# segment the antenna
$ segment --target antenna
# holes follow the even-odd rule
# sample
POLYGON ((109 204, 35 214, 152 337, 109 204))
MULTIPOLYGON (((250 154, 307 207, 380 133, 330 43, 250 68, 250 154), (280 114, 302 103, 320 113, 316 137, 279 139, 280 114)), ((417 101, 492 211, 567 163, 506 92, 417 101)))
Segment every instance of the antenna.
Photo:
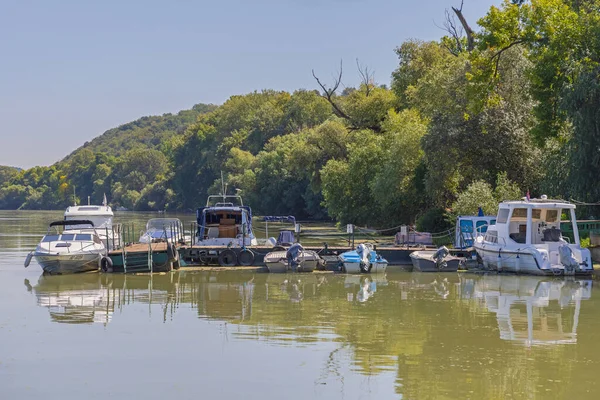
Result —
POLYGON ((223 172, 221 169, 221 193, 223 200, 223 202, 225 202, 226 194, 226 186, 224 182, 223 172))

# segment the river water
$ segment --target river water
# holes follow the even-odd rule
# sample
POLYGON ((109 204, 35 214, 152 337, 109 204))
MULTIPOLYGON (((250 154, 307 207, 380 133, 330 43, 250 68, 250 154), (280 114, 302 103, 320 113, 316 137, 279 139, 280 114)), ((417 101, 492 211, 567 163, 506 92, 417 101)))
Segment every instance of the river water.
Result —
MULTIPOLYGON (((600 291, 593 280, 461 273, 429 274, 389 271, 383 275, 348 276, 335 274, 277 275, 241 272, 179 272, 150 276, 91 274, 45 277, 34 260, 27 270, 22 266, 26 253, 33 249, 51 220, 61 218, 62 212, 0 212, 0 399, 166 399, 218 398, 223 399, 505 399, 598 399, 600 395, 597 373, 600 368, 600 291)), ((139 225, 156 214, 121 213, 115 219, 139 225)), ((182 215, 187 224, 194 215, 182 215)))

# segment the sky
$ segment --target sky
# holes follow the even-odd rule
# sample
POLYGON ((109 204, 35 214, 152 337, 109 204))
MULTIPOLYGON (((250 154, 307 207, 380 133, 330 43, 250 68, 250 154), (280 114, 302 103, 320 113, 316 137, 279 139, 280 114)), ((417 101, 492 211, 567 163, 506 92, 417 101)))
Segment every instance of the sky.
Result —
MULTIPOLYGON (((445 10, 460 5, 460 0, 426 0, 416 1, 394 0, 176 0, 166 1, 144 0, 112 0, 92 1, 70 0, 1 0, 0 5, 0 164, 25 168, 40 165, 51 165, 85 143, 107 130, 146 115, 158 115, 190 108, 197 103, 223 104, 230 96, 265 89, 293 91, 299 89, 318 89, 310 70, 327 82, 338 69, 341 59, 344 63, 343 84, 354 87, 359 81, 355 59, 375 72, 376 83, 389 84, 392 71, 398 66, 394 49, 407 39, 438 40, 445 32, 438 27, 443 24, 445 10)), ((501 5, 501 0, 464 0, 463 12, 474 30, 479 18, 485 15, 491 5, 501 5)))

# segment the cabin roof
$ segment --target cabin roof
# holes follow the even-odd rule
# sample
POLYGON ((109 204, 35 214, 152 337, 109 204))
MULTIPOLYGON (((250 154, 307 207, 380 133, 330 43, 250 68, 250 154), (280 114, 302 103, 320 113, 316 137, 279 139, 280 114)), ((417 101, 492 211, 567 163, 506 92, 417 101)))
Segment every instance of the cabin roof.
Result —
POLYGON ((66 210, 64 214, 65 217, 76 216, 84 216, 82 215, 91 216, 114 216, 114 215, 110 206, 83 205, 79 206, 69 206, 66 210))
POLYGON ((499 204, 499 208, 522 208, 563 209, 574 209, 577 207, 573 204, 562 200, 540 199, 532 199, 529 201, 505 201, 499 204))

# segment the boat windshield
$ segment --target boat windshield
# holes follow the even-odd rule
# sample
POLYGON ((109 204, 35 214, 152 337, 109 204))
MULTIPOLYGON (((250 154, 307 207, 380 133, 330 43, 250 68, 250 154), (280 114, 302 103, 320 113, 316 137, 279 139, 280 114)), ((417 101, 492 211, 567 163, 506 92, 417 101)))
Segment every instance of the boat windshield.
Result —
POLYGON ((170 219, 166 218, 161 218, 159 219, 152 219, 148 221, 146 227, 147 231, 152 231, 161 230, 165 229, 168 230, 172 227, 177 227, 181 225, 180 219, 174 218, 170 219))
POLYGON ((65 241, 90 241, 94 240, 91 234, 64 234, 60 235, 46 235, 42 240, 42 242, 65 241))

